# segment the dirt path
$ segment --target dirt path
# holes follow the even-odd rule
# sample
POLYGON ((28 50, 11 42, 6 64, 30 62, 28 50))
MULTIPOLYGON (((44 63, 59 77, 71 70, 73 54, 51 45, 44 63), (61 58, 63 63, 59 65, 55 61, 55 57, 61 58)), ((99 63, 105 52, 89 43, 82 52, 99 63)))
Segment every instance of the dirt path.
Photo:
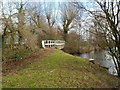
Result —
POLYGON ((18 69, 24 68, 25 66, 37 61, 48 55, 54 51, 53 49, 41 49, 40 52, 36 53, 32 53, 31 55, 26 57, 26 58, 16 61, 9 62, 7 63, 3 63, 2 66, 2 75, 6 75, 12 72, 14 72, 18 69))

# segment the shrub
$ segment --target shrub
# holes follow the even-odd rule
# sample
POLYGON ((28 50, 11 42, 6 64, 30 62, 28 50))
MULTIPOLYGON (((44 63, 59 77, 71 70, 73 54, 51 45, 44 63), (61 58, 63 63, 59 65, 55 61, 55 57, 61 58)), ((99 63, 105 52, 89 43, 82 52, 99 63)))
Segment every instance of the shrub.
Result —
MULTIPOLYGON (((19 60, 24 58, 27 56, 32 52, 30 49, 24 49, 24 50, 23 49, 20 49, 20 50, 11 51, 7 53, 6 51, 3 56, 6 58, 6 60, 12 60, 13 61, 19 60)), ((5 60, 4 61, 5 61, 5 60)))

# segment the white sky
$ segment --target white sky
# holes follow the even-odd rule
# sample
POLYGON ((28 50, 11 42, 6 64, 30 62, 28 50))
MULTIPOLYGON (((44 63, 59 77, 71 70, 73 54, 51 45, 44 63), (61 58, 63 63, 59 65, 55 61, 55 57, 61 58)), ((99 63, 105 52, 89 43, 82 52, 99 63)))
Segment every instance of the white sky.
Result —
MULTIPOLYGON (((79 2, 93 2, 95 0, 22 0, 23 1, 36 2, 76 2, 74 1, 79 2)), ((9 2, 7 1, 12 2, 20 2, 21 0, 0 0, 0 1, 9 2)))
MULTIPOLYGON (((30 2, 37 2, 35 3, 40 2, 64 2, 77 1, 84 2, 84 4, 87 8, 88 6, 88 9, 93 10, 97 8, 95 7, 94 9, 93 5, 94 7, 94 3, 90 0, 65 0, 67 1, 63 0, 22 0, 22 1, 27 2, 25 1, 30 2), (88 1, 89 1, 89 2, 88 3, 88 1), (92 2, 92 3, 91 4, 91 2, 92 2)), ((58 24, 61 26, 62 26, 60 22, 60 14, 61 12, 58 8, 56 9, 55 5, 59 4, 57 3, 52 3, 53 5, 52 4, 53 8, 55 8, 55 10, 53 10, 52 14, 53 13, 57 13, 57 20, 58 18, 57 23, 58 24)), ((0 0, 4 3, 9 2, 20 2, 21 0, 0 0)), ((5 13, 8 13, 7 9, 6 11, 5 9, 5 13)), ((1 15, 1 10, 0 12, 0 17, 1 15)), ((5 5, 6 7, 8 6, 6 5, 5 5)), ((84 17, 86 18, 86 16, 84 17)), ((0 30, 1 32, 1 28, 0 30)), ((86 20, 87 20, 88 19, 86 19, 86 20)))
MULTIPOLYGON (((27 2, 25 1, 32 2, 70 2, 71 1, 71 2, 75 1, 79 2, 79 1, 84 3, 84 4, 87 8, 88 9, 94 11, 99 9, 100 8, 96 6, 94 2, 94 0, 23 0, 21 1, 27 2)), ((60 19, 60 13, 61 11, 60 10, 55 8, 55 11, 54 9, 52 13, 57 13, 58 18, 57 16, 57 18, 60 19)), ((0 0, 0 1, 5 2, 20 2, 21 0, 0 0)), ((86 20, 91 17, 87 16, 87 19, 85 15, 83 18, 86 18, 86 20)), ((57 24, 58 22, 61 27, 61 23, 59 21, 60 20, 58 20, 57 24)), ((51 6, 55 7, 55 3, 51 6)), ((0 12, 0 17, 1 15, 1 10, 0 12)), ((57 4, 58 3, 56 3, 56 4, 57 4)), ((7 11, 6 10, 6 12, 7 12, 7 11)), ((86 13, 86 15, 87 15, 87 14, 86 13)))

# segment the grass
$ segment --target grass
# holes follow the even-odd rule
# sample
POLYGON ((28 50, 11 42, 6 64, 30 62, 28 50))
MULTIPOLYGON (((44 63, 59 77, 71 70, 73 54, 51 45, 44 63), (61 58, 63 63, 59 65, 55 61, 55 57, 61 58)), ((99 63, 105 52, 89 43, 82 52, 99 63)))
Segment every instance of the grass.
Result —
POLYGON ((86 60, 79 57, 70 55, 59 50, 55 50, 54 52, 50 54, 46 57, 42 58, 43 59, 38 58, 39 60, 21 69, 17 69, 14 73, 12 72, 5 76, 3 76, 3 88, 112 88, 116 87, 118 83, 117 82, 118 79, 115 77, 108 74, 106 70, 102 68, 98 65, 90 63, 86 60))

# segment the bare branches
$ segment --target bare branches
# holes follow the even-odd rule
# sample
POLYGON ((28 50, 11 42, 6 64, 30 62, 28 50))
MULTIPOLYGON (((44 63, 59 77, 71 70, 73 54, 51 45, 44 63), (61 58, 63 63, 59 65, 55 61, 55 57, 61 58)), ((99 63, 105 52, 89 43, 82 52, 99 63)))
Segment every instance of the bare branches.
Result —
MULTIPOLYGON (((100 1, 96 0, 97 4, 99 5, 103 12, 104 15, 105 13, 105 19, 104 21, 106 22, 101 22, 97 21, 96 24, 97 22, 99 26, 104 28, 105 29, 100 29, 102 32, 103 30, 107 32, 104 32, 106 36, 106 38, 105 38, 107 46, 113 58, 114 62, 115 62, 116 59, 118 67, 117 65, 116 68, 116 69, 118 73, 119 78, 120 76, 120 44, 119 46, 120 42, 120 31, 118 26, 120 23, 119 19, 120 9, 120 1, 117 1, 117 0, 113 2, 114 1, 109 2, 105 2, 107 1, 105 0, 102 2, 98 2, 100 1), (107 26, 105 26, 101 23, 103 23, 107 26)), ((101 18, 102 20, 102 17, 98 17, 101 18)), ((94 19, 97 20, 97 18, 94 19)), ((115 64, 116 66, 116 63, 115 64)))
POLYGON ((66 3, 68 4, 63 4, 65 5, 61 7, 62 13, 61 14, 62 22, 64 33, 65 34, 64 38, 66 41, 66 34, 68 34, 68 32, 71 28, 75 27, 73 25, 74 18, 75 19, 78 14, 79 11, 77 9, 72 3, 66 3))
POLYGON ((48 26, 49 24, 49 29, 53 29, 52 28, 54 25, 56 21, 55 19, 56 15, 55 9, 54 11, 52 7, 51 8, 52 3, 44 3, 45 8, 44 6, 45 11, 44 9, 45 13, 45 15, 47 20, 48 26))

